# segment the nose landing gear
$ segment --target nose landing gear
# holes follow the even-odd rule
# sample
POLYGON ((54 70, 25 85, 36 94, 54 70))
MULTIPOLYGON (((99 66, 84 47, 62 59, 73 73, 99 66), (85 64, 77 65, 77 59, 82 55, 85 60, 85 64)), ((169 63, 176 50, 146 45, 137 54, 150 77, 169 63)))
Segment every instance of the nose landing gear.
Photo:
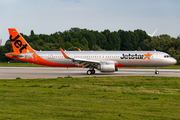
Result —
POLYGON ((155 74, 159 74, 158 70, 157 72, 156 70, 155 74))
POLYGON ((158 72, 157 67, 155 67, 155 74, 159 74, 159 70, 158 72))

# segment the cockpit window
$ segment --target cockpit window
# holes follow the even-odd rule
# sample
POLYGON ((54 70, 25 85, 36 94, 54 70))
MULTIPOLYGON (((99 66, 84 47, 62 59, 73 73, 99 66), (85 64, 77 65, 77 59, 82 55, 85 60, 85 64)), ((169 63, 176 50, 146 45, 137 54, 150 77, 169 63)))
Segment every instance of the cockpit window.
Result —
POLYGON ((169 55, 164 55, 164 58, 171 58, 171 56, 169 55))

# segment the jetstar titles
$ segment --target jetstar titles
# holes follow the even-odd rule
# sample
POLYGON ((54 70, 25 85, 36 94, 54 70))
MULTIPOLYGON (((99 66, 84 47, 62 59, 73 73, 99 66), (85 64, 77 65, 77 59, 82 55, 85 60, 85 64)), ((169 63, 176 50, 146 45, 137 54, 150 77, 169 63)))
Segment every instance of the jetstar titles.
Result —
POLYGON ((122 57, 119 58, 123 59, 143 59, 144 55, 132 54, 122 54, 122 57))

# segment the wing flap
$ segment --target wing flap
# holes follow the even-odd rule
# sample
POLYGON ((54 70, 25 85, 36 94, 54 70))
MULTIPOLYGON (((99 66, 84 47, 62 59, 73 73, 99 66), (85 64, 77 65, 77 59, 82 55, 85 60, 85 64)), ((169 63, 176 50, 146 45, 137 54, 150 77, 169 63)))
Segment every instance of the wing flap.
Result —
POLYGON ((100 65, 100 61, 95 60, 91 60, 78 58, 74 58, 73 61, 73 62, 78 63, 82 62, 87 63, 99 63, 100 65))

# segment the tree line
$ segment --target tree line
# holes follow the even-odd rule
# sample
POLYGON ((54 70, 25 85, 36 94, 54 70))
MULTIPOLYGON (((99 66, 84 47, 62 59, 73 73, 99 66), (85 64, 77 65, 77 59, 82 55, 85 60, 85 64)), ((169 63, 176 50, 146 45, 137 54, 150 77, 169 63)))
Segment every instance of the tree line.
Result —
MULTIPOLYGON (((180 36, 176 37, 178 38, 173 38, 168 35, 163 35, 151 37, 144 31, 139 29, 132 31, 128 31, 120 30, 111 32, 111 31, 107 29, 101 32, 92 30, 76 28, 72 28, 68 30, 63 32, 59 31, 49 35, 45 34, 35 34, 33 30, 30 31, 30 35, 28 36, 22 33, 21 34, 24 38, 30 45, 33 49, 37 50, 48 51, 59 51, 59 48, 61 48, 68 51, 77 51, 78 49, 79 48, 86 51, 90 50, 99 51, 103 50, 112 51, 129 51, 140 50, 138 51, 147 50, 153 50, 162 51, 168 53, 173 57, 180 61, 180 36)), ((1 58, 0 59, 1 62, 6 62, 10 60, 10 59, 4 56, 4 53, 13 52, 12 48, 11 41, 7 39, 5 46, 1 46, 0 49, 1 58)))

